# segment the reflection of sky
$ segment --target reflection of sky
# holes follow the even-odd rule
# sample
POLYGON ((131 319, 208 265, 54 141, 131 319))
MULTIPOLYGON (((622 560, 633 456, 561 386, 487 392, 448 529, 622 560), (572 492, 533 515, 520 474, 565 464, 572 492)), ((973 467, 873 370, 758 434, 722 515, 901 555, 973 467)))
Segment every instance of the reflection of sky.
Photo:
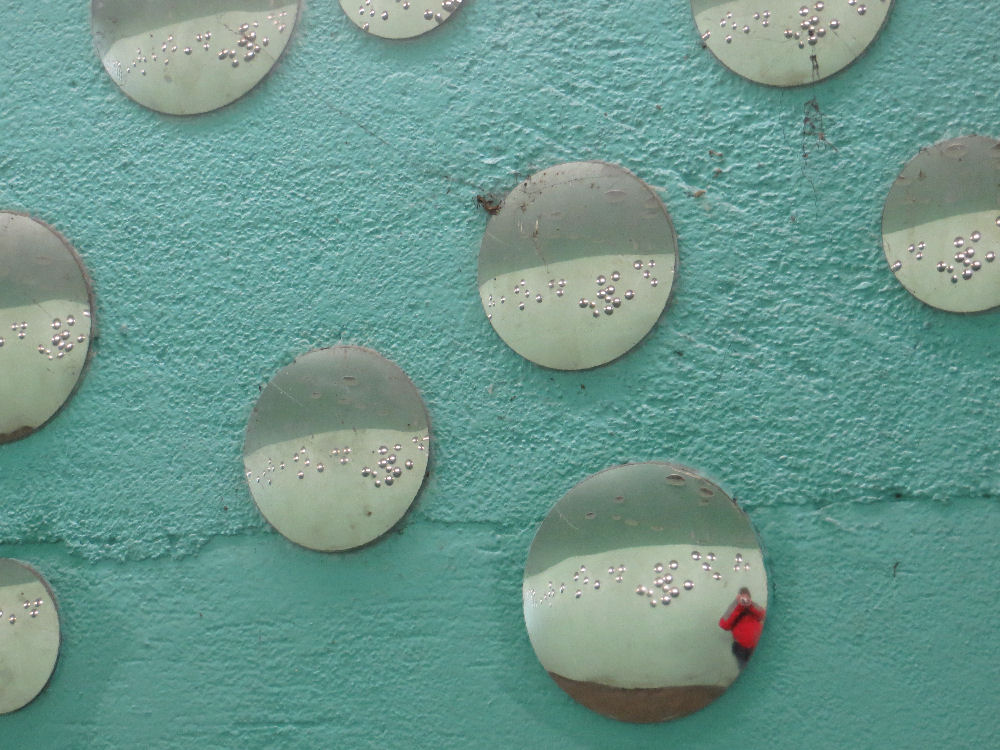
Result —
MULTIPOLYGON (((10 559, 0 558, 0 610, 10 610, 17 602, 21 588, 27 585, 40 585, 37 578, 30 570, 10 559)), ((25 597, 29 594, 25 593, 25 597)))
MULTIPOLYGON (((74 308, 89 307, 89 293, 80 265, 59 237, 37 222, 25 216, 0 213, 0 304, 5 308, 41 303, 50 300, 75 300, 74 308)), ((0 335, 4 335, 3 327, 9 328, 10 321, 0 319, 0 335)))
POLYGON ((428 430, 428 419, 420 396, 405 374, 396 366, 373 352, 355 347, 337 347, 307 353, 279 372, 262 392, 250 420, 244 448, 245 453, 252 453, 273 443, 299 440, 310 435, 337 430, 383 429, 414 435, 428 430))
MULTIPOLYGON (((906 230, 915 226, 978 212, 1000 213, 1000 143, 994 139, 982 137, 969 137, 950 142, 944 149, 937 146, 921 153, 908 163, 891 189, 885 205, 883 217, 883 234, 889 234, 906 230)), ((979 228, 985 235, 988 227, 979 228)))
POLYGON ((575 680, 592 681, 611 686, 629 688, 695 685, 728 685, 738 675, 738 665, 731 651, 732 635, 718 626, 718 621, 733 602, 740 587, 748 586, 756 603, 767 608, 766 576, 758 547, 670 545, 638 546, 568 557, 524 579, 525 623, 538 658, 547 670, 575 680), (680 595, 668 605, 650 606, 649 597, 635 593, 638 586, 652 587, 656 577, 670 573, 680 595), (733 570, 737 553, 750 570, 733 570), (702 570, 710 552, 716 555, 709 571, 702 570), (620 564, 626 567, 621 584, 615 580, 620 564), (695 583, 690 592, 682 586, 685 579, 695 583), (679 562, 676 570, 668 569, 670 559, 679 562), (697 549, 702 559, 694 560, 690 554, 697 549), (658 563, 664 566, 663 574, 653 570, 658 563), (721 580, 713 580, 713 572, 721 574, 721 580), (609 567, 615 568, 615 575, 608 575, 609 567))
POLYGON ((589 555, 608 550, 669 544, 722 545, 755 548, 759 546, 747 516, 716 486, 686 469, 665 463, 645 463, 612 468, 592 476, 575 487, 557 503, 537 532, 526 563, 526 575, 532 575, 561 561, 580 555, 589 555), (668 478, 675 475, 684 479, 682 485, 671 484, 668 478))
POLYGON ((267 11, 296 7, 296 3, 285 0, 169 0, 99 0, 94 4, 93 29, 100 42, 102 35, 107 47, 122 38, 146 35, 154 29, 190 22, 211 23, 202 30, 214 29, 217 25, 213 14, 230 13, 240 13, 266 16, 267 11))
POLYGON ((637 178, 618 167, 594 162, 563 164, 540 172, 511 191, 505 200, 501 211, 488 222, 480 252, 478 280, 480 286, 492 278, 542 265, 577 260, 593 255, 651 256, 661 259, 663 280, 669 285, 668 273, 675 267, 676 241, 668 213, 659 198, 637 178))

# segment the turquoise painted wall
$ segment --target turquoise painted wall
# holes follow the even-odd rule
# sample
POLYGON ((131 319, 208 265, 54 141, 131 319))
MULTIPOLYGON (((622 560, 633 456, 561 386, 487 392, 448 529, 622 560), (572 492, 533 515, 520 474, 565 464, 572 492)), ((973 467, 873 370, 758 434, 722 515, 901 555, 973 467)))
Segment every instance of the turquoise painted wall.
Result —
POLYGON ((962 317, 923 307, 891 278, 880 249, 881 204, 900 167, 924 145, 970 132, 1000 136, 998 16, 981 1, 899 2, 879 42, 851 69, 815 87, 785 91, 755 86, 729 74, 700 46, 686 1, 473 2, 437 32, 409 43, 389 43, 358 33, 333 0, 310 0, 284 60, 252 95, 221 111, 188 120, 160 116, 126 100, 104 73, 91 46, 87 1, 7 2, 0 32, 0 207, 28 212, 59 228, 81 252, 94 278, 101 335, 87 378, 69 406, 37 435, 0 448, 0 553, 36 564, 58 592, 64 636, 62 655, 48 690, 24 710, 0 719, 2 747, 771 747, 973 747, 995 743, 998 732, 998 394, 998 312, 962 317), (700 468, 741 499, 766 545, 773 588, 768 627, 752 666, 717 704, 674 724, 631 727, 574 705, 538 666, 523 628, 519 583, 531 536, 553 502, 579 480, 616 462, 671 459, 700 468), (671 210, 682 249, 674 302, 637 350, 609 366, 581 373, 548 372, 519 359, 492 333, 475 293, 476 257, 486 219, 475 194, 506 191, 534 170, 577 159, 604 159, 629 167, 656 189, 671 210), (296 548, 270 529, 254 508, 241 476, 241 437, 259 386, 302 350, 341 342, 372 346, 404 367, 425 396, 434 430, 431 476, 411 513, 384 540, 362 551, 328 556, 296 548), (802 124, 813 98, 822 112, 823 141, 802 124))

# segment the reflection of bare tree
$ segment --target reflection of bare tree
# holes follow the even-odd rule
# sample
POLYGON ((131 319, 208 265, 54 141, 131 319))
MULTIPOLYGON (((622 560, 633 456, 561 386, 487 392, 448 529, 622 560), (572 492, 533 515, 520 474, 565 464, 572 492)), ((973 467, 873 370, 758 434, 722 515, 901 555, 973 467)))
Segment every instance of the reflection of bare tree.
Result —
POLYGON ((719 621, 719 626, 725 630, 732 632, 733 640, 732 649, 741 669, 746 665, 760 637, 766 613, 764 609, 753 602, 749 589, 743 586, 740 590, 736 599, 719 621))

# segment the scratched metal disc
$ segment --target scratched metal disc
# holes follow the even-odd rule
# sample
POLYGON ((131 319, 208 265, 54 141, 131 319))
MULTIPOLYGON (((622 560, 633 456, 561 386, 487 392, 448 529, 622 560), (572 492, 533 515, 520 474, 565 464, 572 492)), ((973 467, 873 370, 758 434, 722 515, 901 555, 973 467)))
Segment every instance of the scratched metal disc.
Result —
POLYGON ((80 258, 66 240, 49 226, 26 215, 0 211, 0 444, 29 435, 53 417, 73 394, 85 371, 93 335, 92 296, 90 283, 80 258))
POLYGON ((54 596, 47 582, 35 569, 24 563, 8 558, 0 558, 0 714, 16 711, 34 700, 47 684, 55 668, 60 646, 60 622, 54 596))
POLYGON ((736 679, 752 654, 763 627, 768 601, 767 581, 761 548, 747 515, 717 485, 684 467, 668 463, 644 463, 614 467, 585 479, 555 504, 535 535, 526 562, 523 583, 523 610, 529 638, 541 664, 560 687, 584 706, 616 719, 637 722, 663 721, 682 717, 714 701, 736 679))
POLYGON ((891 188, 884 207, 882 229, 885 257, 896 279, 913 295, 928 305, 951 312, 977 312, 1000 306, 1000 194, 1000 143, 997 139, 977 136, 965 136, 942 142, 921 151, 906 165, 891 188))
POLYGON ((631 172, 616 165, 593 161, 562 164, 536 173, 512 190, 486 225, 479 256, 478 283, 483 307, 495 331, 512 349, 533 362, 555 369, 576 370, 598 366, 621 356, 637 344, 657 322, 669 298, 677 266, 677 242, 670 216, 657 194, 631 172))
POLYGON ((427 468, 429 448, 429 419, 419 393, 401 368, 371 350, 353 346, 338 346, 306 353, 278 372, 261 393, 247 427, 244 449, 245 472, 252 496, 264 517, 287 539, 311 549, 330 551, 348 549, 368 543, 389 530, 407 511, 420 489, 427 468))

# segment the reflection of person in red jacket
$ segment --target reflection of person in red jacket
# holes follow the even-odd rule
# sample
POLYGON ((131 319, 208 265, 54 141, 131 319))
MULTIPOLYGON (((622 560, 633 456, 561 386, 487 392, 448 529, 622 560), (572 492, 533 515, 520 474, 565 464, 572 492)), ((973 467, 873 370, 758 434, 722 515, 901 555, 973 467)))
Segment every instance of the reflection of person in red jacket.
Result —
POLYGON ((718 625, 725 630, 732 631, 733 640, 732 649, 742 670, 752 654, 761 634, 765 617, 765 610, 753 603, 749 589, 745 587, 740 589, 737 598, 720 620, 718 625))

